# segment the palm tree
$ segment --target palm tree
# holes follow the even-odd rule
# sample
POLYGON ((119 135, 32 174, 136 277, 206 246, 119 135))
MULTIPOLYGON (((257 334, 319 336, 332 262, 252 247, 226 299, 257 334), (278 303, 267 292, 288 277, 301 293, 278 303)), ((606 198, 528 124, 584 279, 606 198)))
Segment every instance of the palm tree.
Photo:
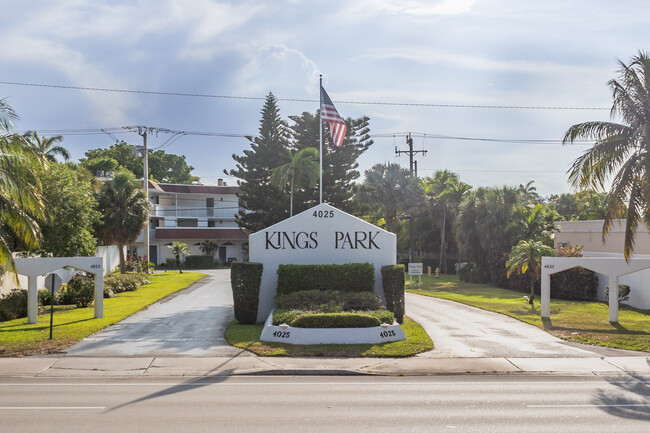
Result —
POLYGON ((513 247, 506 265, 508 279, 512 273, 519 273, 523 275, 528 273, 530 280, 530 289, 529 304, 533 306, 534 296, 534 286, 539 276, 541 268, 541 258, 544 256, 554 256, 555 254, 552 248, 537 241, 522 240, 517 245, 513 247))
POLYGON ((540 241, 546 244, 552 244, 552 234, 557 228, 554 221, 559 219, 559 215, 555 211, 540 204, 534 205, 529 204, 518 206, 513 214, 513 220, 506 228, 506 232, 512 235, 513 239, 518 240, 531 240, 540 241))
POLYGON ((70 153, 63 147, 54 144, 58 142, 62 142, 63 137, 60 135, 47 138, 38 136, 37 131, 29 131, 22 136, 36 149, 37 152, 41 154, 50 162, 56 162, 56 155, 61 155, 66 162, 70 159, 70 153))
POLYGON ((0 222, 0 278, 6 273, 15 271, 12 255, 12 239, 17 240, 29 249, 39 248, 41 235, 37 221, 45 218, 45 207, 38 172, 42 166, 41 161, 28 147, 20 137, 9 133, 18 117, 12 107, 3 100, 0 100, 0 222))
POLYGON ((290 197, 290 216, 293 216, 293 202, 294 188, 308 188, 313 186, 318 182, 320 169, 318 160, 319 152, 316 148, 308 147, 294 153, 289 152, 289 162, 273 169, 272 168, 271 184, 284 190, 289 183, 290 197))
POLYGON ((636 230, 641 219, 650 225, 650 214, 648 210, 650 202, 650 186, 648 182, 650 162, 650 60, 648 53, 641 51, 627 65, 620 61, 619 78, 610 80, 608 84, 612 91, 613 101, 611 112, 612 120, 618 116, 622 119, 623 123, 600 121, 585 122, 571 126, 564 136, 563 143, 571 143, 580 138, 594 140, 595 144, 574 161, 569 171, 569 181, 574 188, 593 188, 603 190, 606 182, 613 177, 609 192, 608 205, 602 232, 604 240, 608 234, 615 219, 626 218, 626 232, 624 246, 624 257, 629 259, 634 249, 636 230))
POLYGON ((181 256, 188 255, 190 254, 190 249, 187 244, 183 243, 179 241, 173 241, 171 245, 168 245, 175 257, 176 264, 178 268, 180 273, 182 274, 181 263, 181 256))
POLYGON ((117 244, 119 250, 120 266, 120 273, 126 273, 124 250, 124 246, 134 242, 145 227, 149 212, 148 202, 144 192, 136 181, 132 173, 124 171, 116 174, 112 181, 107 181, 102 185, 97 198, 99 212, 103 215, 101 224, 98 231, 105 244, 117 244))

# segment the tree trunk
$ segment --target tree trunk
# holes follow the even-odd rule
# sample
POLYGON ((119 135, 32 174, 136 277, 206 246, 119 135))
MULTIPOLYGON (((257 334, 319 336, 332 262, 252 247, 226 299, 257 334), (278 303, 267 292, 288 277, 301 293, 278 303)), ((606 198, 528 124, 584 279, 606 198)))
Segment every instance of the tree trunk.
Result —
POLYGON ((178 256, 177 254, 175 258, 176 260, 178 269, 180 274, 182 274, 183 273, 181 267, 181 262, 179 254, 178 256))
POLYGON ((126 269, 124 251, 124 245, 118 244, 119 256, 119 263, 120 271, 121 275, 126 273, 126 269))
POLYGON ((534 293, 534 288, 535 280, 534 276, 531 275, 530 288, 529 304, 532 305, 533 305, 534 299, 535 298, 534 293))

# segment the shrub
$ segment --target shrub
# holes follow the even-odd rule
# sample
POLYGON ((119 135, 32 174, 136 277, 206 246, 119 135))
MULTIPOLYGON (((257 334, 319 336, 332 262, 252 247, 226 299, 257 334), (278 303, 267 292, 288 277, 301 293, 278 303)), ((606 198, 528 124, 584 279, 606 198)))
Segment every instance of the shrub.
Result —
MULTIPOLYGON (((46 307, 51 305, 51 293, 50 289, 45 288, 45 289, 38 290, 38 301, 40 305, 46 307)), ((55 292, 54 299, 54 305, 59 305, 60 299, 60 292, 55 292)))
POLYGON ((275 325, 286 324, 291 325, 296 318, 305 313, 305 311, 301 310, 291 310, 275 309, 273 312, 273 324, 275 325))
POLYGON ((0 321, 6 321, 20 318, 27 317, 27 301, 28 297, 27 290, 19 289, 14 289, 0 298, 0 321))
POLYGON ((261 263, 247 262, 233 262, 231 273, 231 285, 233 294, 235 317, 241 324, 251 324, 256 323, 259 300, 259 296, 263 266, 261 263))
POLYGON ((398 323, 403 323, 405 311, 404 284, 405 286, 404 265, 388 265, 381 268, 382 280, 387 309, 395 314, 395 317, 398 323))
POLYGON ((65 296, 67 303, 73 304, 80 308, 84 308, 90 306, 94 299, 94 279, 91 275, 77 274, 68 283, 65 289, 65 296))
POLYGON ((342 292, 361 292, 374 290, 374 266, 369 263, 351 263, 339 265, 334 264, 326 265, 280 265, 277 270, 278 276, 277 293, 282 295, 303 290, 307 288, 321 290, 336 290, 342 292))
POLYGON ((553 274, 551 274, 551 294, 554 299, 572 300, 585 301, 594 299, 596 295, 598 280, 594 272, 586 269, 578 267, 553 274))
POLYGON ((330 303, 331 301, 338 302, 340 298, 340 294, 338 291, 326 290, 302 290, 283 295, 276 296, 276 307, 281 309, 294 310, 317 310, 321 305, 330 303))
MULTIPOLYGON (((631 291, 631 289, 629 285, 621 284, 619 284, 618 292, 619 304, 624 301, 625 301, 629 300, 629 296, 631 291)), ((609 286, 607 286, 605 292, 605 298, 608 303, 609 301, 609 286)))
POLYGON ((107 295, 107 290, 109 290, 115 294, 127 291, 134 291, 144 284, 148 284, 150 280, 148 274, 143 272, 141 273, 128 273, 126 274, 114 273, 104 276, 104 297, 112 297, 107 295))
POLYGON ((192 268, 196 269, 201 268, 201 269, 206 268, 212 268, 214 265, 214 261, 212 256, 204 255, 189 255, 185 257, 185 268, 192 268))
POLYGON ((371 292, 351 292, 341 294, 342 308, 345 311, 352 311, 359 310, 363 311, 370 310, 378 310, 383 308, 380 297, 371 292))
POLYGON ((342 313, 303 313, 292 321, 291 326, 303 328, 360 328, 380 326, 381 322, 378 318, 366 313, 361 313, 346 312, 342 313))

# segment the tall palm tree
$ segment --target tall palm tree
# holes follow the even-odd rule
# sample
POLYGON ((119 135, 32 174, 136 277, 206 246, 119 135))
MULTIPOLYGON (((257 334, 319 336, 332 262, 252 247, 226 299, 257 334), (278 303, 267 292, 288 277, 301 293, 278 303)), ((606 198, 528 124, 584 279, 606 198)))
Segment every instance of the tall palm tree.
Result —
POLYGON ((54 144, 58 142, 62 142, 63 138, 61 135, 50 137, 49 138, 40 136, 34 131, 28 131, 23 136, 36 150, 37 152, 41 154, 50 162, 56 162, 56 155, 60 155, 67 162, 70 158, 70 153, 63 147, 54 144))
POLYGON ((628 260, 634 250, 636 230, 641 219, 650 225, 650 214, 648 210, 650 202, 650 185, 648 181, 650 162, 650 58, 647 52, 640 51, 627 65, 620 60, 619 78, 610 80, 608 84, 612 91, 613 105, 610 113, 612 118, 620 117, 623 123, 600 121, 585 122, 571 126, 564 136, 563 143, 571 143, 580 138, 594 140, 595 144, 574 161, 569 171, 569 181, 573 187, 603 189, 607 181, 613 178, 609 192, 608 205, 602 232, 603 240, 607 237, 614 221, 621 218, 627 218, 623 256, 628 260))
POLYGON ((108 244, 116 244, 119 250, 120 268, 121 274, 126 272, 124 252, 124 246, 134 242, 143 230, 149 214, 149 205, 144 192, 132 173, 124 171, 116 174, 112 181, 107 181, 102 185, 97 198, 97 207, 102 216, 102 221, 98 231, 103 241, 108 244))
POLYGON ((533 305, 534 297, 534 287, 535 283, 539 277, 541 268, 541 258, 544 256, 554 256, 555 254, 552 248, 537 241, 522 240, 517 245, 513 247, 506 265, 508 279, 512 273, 519 273, 523 275, 528 273, 530 280, 530 289, 529 304, 533 305))
POLYGON ((181 256, 190 255, 190 249, 188 245, 179 241, 173 241, 171 245, 168 245, 168 248, 172 250, 172 254, 174 255, 175 259, 178 269, 181 274, 183 273, 181 267, 181 256))
POLYGON ((34 249, 39 248, 41 235, 37 221, 45 218, 45 209, 40 180, 38 174, 42 161, 29 148, 19 136, 9 134, 14 122, 18 117, 12 107, 3 100, 0 100, 0 278, 6 273, 15 271, 12 255, 12 238, 18 240, 27 248, 34 249))
POLYGON ((290 216, 293 216, 293 204, 294 188, 308 188, 314 186, 318 182, 320 169, 318 160, 319 152, 316 148, 311 147, 307 147, 295 153, 288 151, 289 155, 289 162, 273 169, 272 168, 271 184, 284 190, 289 184, 290 196, 290 216))

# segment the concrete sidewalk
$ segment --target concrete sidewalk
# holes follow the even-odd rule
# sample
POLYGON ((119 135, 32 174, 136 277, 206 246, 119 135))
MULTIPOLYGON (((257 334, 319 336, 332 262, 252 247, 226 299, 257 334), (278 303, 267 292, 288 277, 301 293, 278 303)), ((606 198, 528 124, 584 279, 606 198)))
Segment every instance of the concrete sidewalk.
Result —
POLYGON ((417 376, 455 374, 558 374, 569 375, 632 374, 650 377, 650 357, 554 358, 427 358, 416 357, 404 359, 356 358, 296 358, 239 356, 229 357, 122 357, 118 358, 54 357, 0 358, 0 377, 80 377, 84 378, 178 376, 201 377, 232 375, 330 375, 363 374, 417 376))

